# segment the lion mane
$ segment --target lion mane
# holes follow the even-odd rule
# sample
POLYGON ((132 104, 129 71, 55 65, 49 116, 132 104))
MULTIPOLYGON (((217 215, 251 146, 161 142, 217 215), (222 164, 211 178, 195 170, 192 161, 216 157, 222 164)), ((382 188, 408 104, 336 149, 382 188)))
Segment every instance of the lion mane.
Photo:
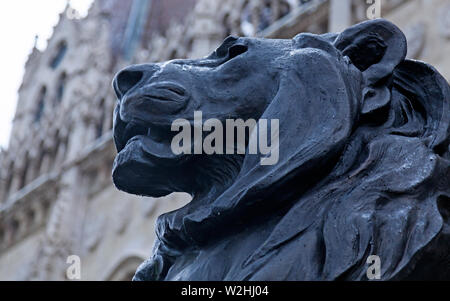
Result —
MULTIPOLYGON (((369 86, 362 91, 368 100, 375 92, 384 96, 376 104, 366 107, 348 106, 345 117, 333 119, 329 117, 342 113, 337 109, 324 117, 315 117, 309 124, 322 124, 320 132, 314 127, 308 139, 296 132, 306 124, 297 118, 296 110, 302 110, 287 97, 294 95, 288 86, 283 92, 283 84, 260 118, 280 118, 280 162, 274 166, 258 166, 258 159, 247 155, 244 159, 212 162, 195 171, 205 177, 212 173, 214 163, 223 165, 213 177, 233 179, 213 201, 207 196, 178 210, 159 217, 157 224, 157 238, 151 258, 138 269, 134 280, 367 280, 367 257, 376 254, 381 260, 381 280, 450 279, 450 89, 446 80, 431 66, 422 62, 405 59, 406 43, 404 36, 387 21, 378 20, 355 25, 341 34, 330 34, 314 37, 305 33, 294 39, 311 47, 324 44, 331 45, 363 73, 369 86), (394 32, 396 36, 391 39, 386 32, 394 32), (390 54, 399 58, 387 59, 390 54), (370 58, 360 55, 368 52, 370 58)), ((319 69, 316 74, 312 70, 309 77, 301 78, 308 97, 322 93, 321 86, 326 86, 327 77, 319 69)), ((345 92, 328 88, 344 97, 364 101, 350 89, 345 92)), ((356 79, 350 76, 343 80, 349 88, 355 86, 356 79)), ((319 105, 310 110, 323 110, 319 105)), ((328 98, 326 90, 322 97, 328 98)))

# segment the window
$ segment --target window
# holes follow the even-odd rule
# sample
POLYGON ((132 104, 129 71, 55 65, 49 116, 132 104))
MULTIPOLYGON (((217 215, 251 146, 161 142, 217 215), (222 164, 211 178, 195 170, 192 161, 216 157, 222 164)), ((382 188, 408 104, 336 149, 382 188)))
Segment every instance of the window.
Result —
POLYGON ((5 238, 5 231, 2 229, 0 229, 0 244, 2 244, 5 238))
POLYGON ((6 200, 10 192, 12 181, 14 174, 14 162, 12 162, 9 164, 9 168, 7 172, 7 178, 4 191, 3 198, 4 202, 6 200))
POLYGON ((10 225, 11 225, 11 231, 12 229, 13 233, 17 233, 19 231, 20 227, 20 223, 18 219, 17 218, 13 218, 10 225))
POLYGON ((22 171, 21 172, 20 177, 19 190, 25 187, 27 183, 27 175, 29 167, 30 162, 29 155, 26 156, 26 157, 24 166, 22 171))
POLYGON ((66 83, 66 79, 67 77, 65 73, 62 73, 58 81, 57 89, 56 94, 56 101, 57 103, 61 103, 63 99, 65 88, 66 83))
POLYGON ((131 281, 134 275, 136 270, 142 262, 142 261, 141 257, 135 256, 130 256, 119 263, 114 270, 106 279, 108 281, 131 281))
POLYGON ((45 107, 45 101, 46 93, 47 91, 45 87, 43 87, 40 92, 39 94, 37 106, 35 114, 34 122, 37 123, 40 121, 43 115, 45 107))
POLYGON ((59 66, 62 61, 63 60, 68 48, 67 45, 68 44, 64 41, 62 41, 58 46, 56 54, 52 59, 50 63, 50 67, 53 69, 55 69, 59 66))
POLYGON ((100 102, 99 106, 101 114, 96 127, 96 137, 97 139, 101 137, 102 136, 104 132, 105 114, 105 99, 102 99, 100 102))

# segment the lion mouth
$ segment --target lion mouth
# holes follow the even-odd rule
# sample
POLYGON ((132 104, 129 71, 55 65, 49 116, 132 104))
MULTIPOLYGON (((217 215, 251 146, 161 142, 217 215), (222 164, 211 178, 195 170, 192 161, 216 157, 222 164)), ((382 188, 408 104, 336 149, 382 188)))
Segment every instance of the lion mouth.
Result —
POLYGON ((117 107, 116 123, 114 129, 114 139, 118 153, 123 155, 128 151, 132 151, 138 148, 144 152, 150 159, 175 159, 180 158, 171 151, 171 141, 176 133, 171 131, 170 124, 165 122, 166 116, 185 107, 189 98, 189 94, 183 86, 171 81, 161 81, 156 83, 152 83, 144 86, 129 95, 125 95, 121 102, 121 106, 117 107), (121 109, 125 112, 127 121, 122 120, 119 112, 121 109), (153 114, 152 121, 148 121, 150 114, 153 114))
POLYGON ((124 132, 120 136, 118 143, 118 152, 121 152, 128 144, 132 143, 136 139, 148 137, 156 142, 160 142, 164 139, 164 135, 154 127, 153 129, 147 126, 132 122, 129 122, 125 127, 124 132))
POLYGON ((172 182, 178 182, 170 172, 174 170, 186 160, 185 156, 174 154, 171 149, 171 133, 153 125, 149 126, 143 123, 138 123, 134 122, 126 123, 121 120, 116 121, 116 125, 114 138, 118 153, 115 159, 113 167, 113 181, 118 188, 124 191, 131 193, 156 197, 165 196, 172 192, 174 188, 172 182))
POLYGON ((169 159, 178 157, 171 151, 170 145, 171 135, 169 132, 165 131, 157 126, 148 126, 134 122, 130 122, 125 127, 124 131, 116 141, 118 153, 119 153, 134 145, 138 145, 148 154, 158 158, 165 158, 169 159))

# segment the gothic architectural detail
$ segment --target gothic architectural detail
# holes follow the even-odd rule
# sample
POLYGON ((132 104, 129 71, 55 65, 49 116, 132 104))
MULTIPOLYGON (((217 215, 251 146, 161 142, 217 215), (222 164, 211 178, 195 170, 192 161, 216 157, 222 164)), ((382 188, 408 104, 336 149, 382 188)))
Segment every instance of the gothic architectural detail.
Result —
POLYGON ((34 186, 22 191, 15 199, 11 199, 10 203, 0 207, 0 253, 18 243, 36 231, 41 227, 45 225, 50 213, 50 209, 54 202, 54 196, 57 195, 59 189, 58 184, 58 178, 56 174, 49 174, 34 183, 34 186))
MULTIPOLYGON (((117 71, 129 64, 191 57, 196 58, 209 54, 227 35, 244 35, 275 38, 290 38, 302 31, 320 33, 328 31, 333 10, 329 0, 166 0, 162 1, 124 0, 95 0, 87 17, 82 19, 68 6, 61 16, 45 51, 33 48, 27 61, 8 149, 0 151, 0 280, 38 279, 65 280, 66 257, 77 253, 82 258, 83 280, 111 279, 118 280, 129 279, 132 270, 148 255, 154 240, 154 220, 159 215, 184 205, 189 199, 186 195, 173 195, 163 200, 130 197, 115 190, 111 182, 111 167, 115 154, 111 131, 113 108, 116 100, 111 88, 111 80, 117 71), (96 221, 104 219, 103 231, 92 230, 96 221), (99 239, 88 238, 87 233, 102 232, 99 239), (122 203, 128 204, 127 212, 121 210, 122 203), (133 235, 129 233, 143 231, 147 234, 133 235), (139 17, 136 8, 142 8, 143 12, 139 17), (137 256, 139 260, 126 260, 137 256)), ((450 63, 448 57, 441 55, 450 52, 446 0, 385 0, 382 7, 382 16, 393 21, 403 29, 409 24, 424 23, 423 50, 414 55, 437 67, 444 76, 450 77, 450 63)), ((365 20, 368 6, 367 1, 349 0, 349 19, 343 22, 354 23, 365 20)), ((419 40, 412 37, 412 44, 419 40)))
POLYGON ((121 235, 122 234, 126 231, 127 227, 130 223, 132 221, 133 215, 132 209, 130 207, 128 203, 122 202, 124 203, 120 204, 115 208, 114 213, 117 218, 115 221, 114 228, 117 234, 121 235))
POLYGON ((100 217, 100 218, 95 219, 94 218, 92 222, 86 224, 86 228, 84 231, 85 236, 83 239, 85 247, 87 252, 93 252, 96 248, 100 242, 102 237, 105 233, 107 225, 107 223, 104 217, 100 217))
POLYGON ((126 281, 132 278, 135 274, 136 266, 141 264, 143 260, 142 256, 130 255, 118 261, 119 263, 115 265, 112 271, 108 272, 106 277, 103 278, 108 281, 126 281))

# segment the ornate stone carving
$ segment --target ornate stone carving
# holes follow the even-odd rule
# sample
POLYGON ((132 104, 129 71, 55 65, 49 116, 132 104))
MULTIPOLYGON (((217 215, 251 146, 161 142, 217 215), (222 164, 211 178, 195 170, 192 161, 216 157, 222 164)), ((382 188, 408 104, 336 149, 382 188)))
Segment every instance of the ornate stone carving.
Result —
POLYGON ((84 231, 84 245, 86 250, 90 252, 93 252, 98 246, 102 238, 105 233, 106 227, 106 221, 105 217, 101 216, 93 218, 91 218, 89 222, 88 222, 84 231))
POLYGON ((290 40, 255 40, 251 38, 228 38, 214 53, 204 59, 132 66, 121 71, 114 80, 114 87, 119 100, 116 110, 114 136, 118 152, 113 171, 114 184, 120 189, 133 194, 160 197, 175 191, 187 191, 195 198, 187 206, 159 217, 157 224, 158 238, 153 255, 137 272, 135 280, 365 280, 368 255, 378 255, 383 263, 380 279, 450 279, 447 256, 450 251, 449 221, 450 187, 447 180, 450 170, 449 159, 450 95, 448 83, 434 68, 424 63, 406 59, 407 45, 405 36, 395 25, 381 18, 353 26, 338 34, 313 35, 301 34, 290 40), (201 155, 175 154, 171 148, 171 121, 180 118, 192 118, 195 110, 223 122, 230 118, 279 120, 279 161, 273 165, 259 165, 262 155, 201 155))

